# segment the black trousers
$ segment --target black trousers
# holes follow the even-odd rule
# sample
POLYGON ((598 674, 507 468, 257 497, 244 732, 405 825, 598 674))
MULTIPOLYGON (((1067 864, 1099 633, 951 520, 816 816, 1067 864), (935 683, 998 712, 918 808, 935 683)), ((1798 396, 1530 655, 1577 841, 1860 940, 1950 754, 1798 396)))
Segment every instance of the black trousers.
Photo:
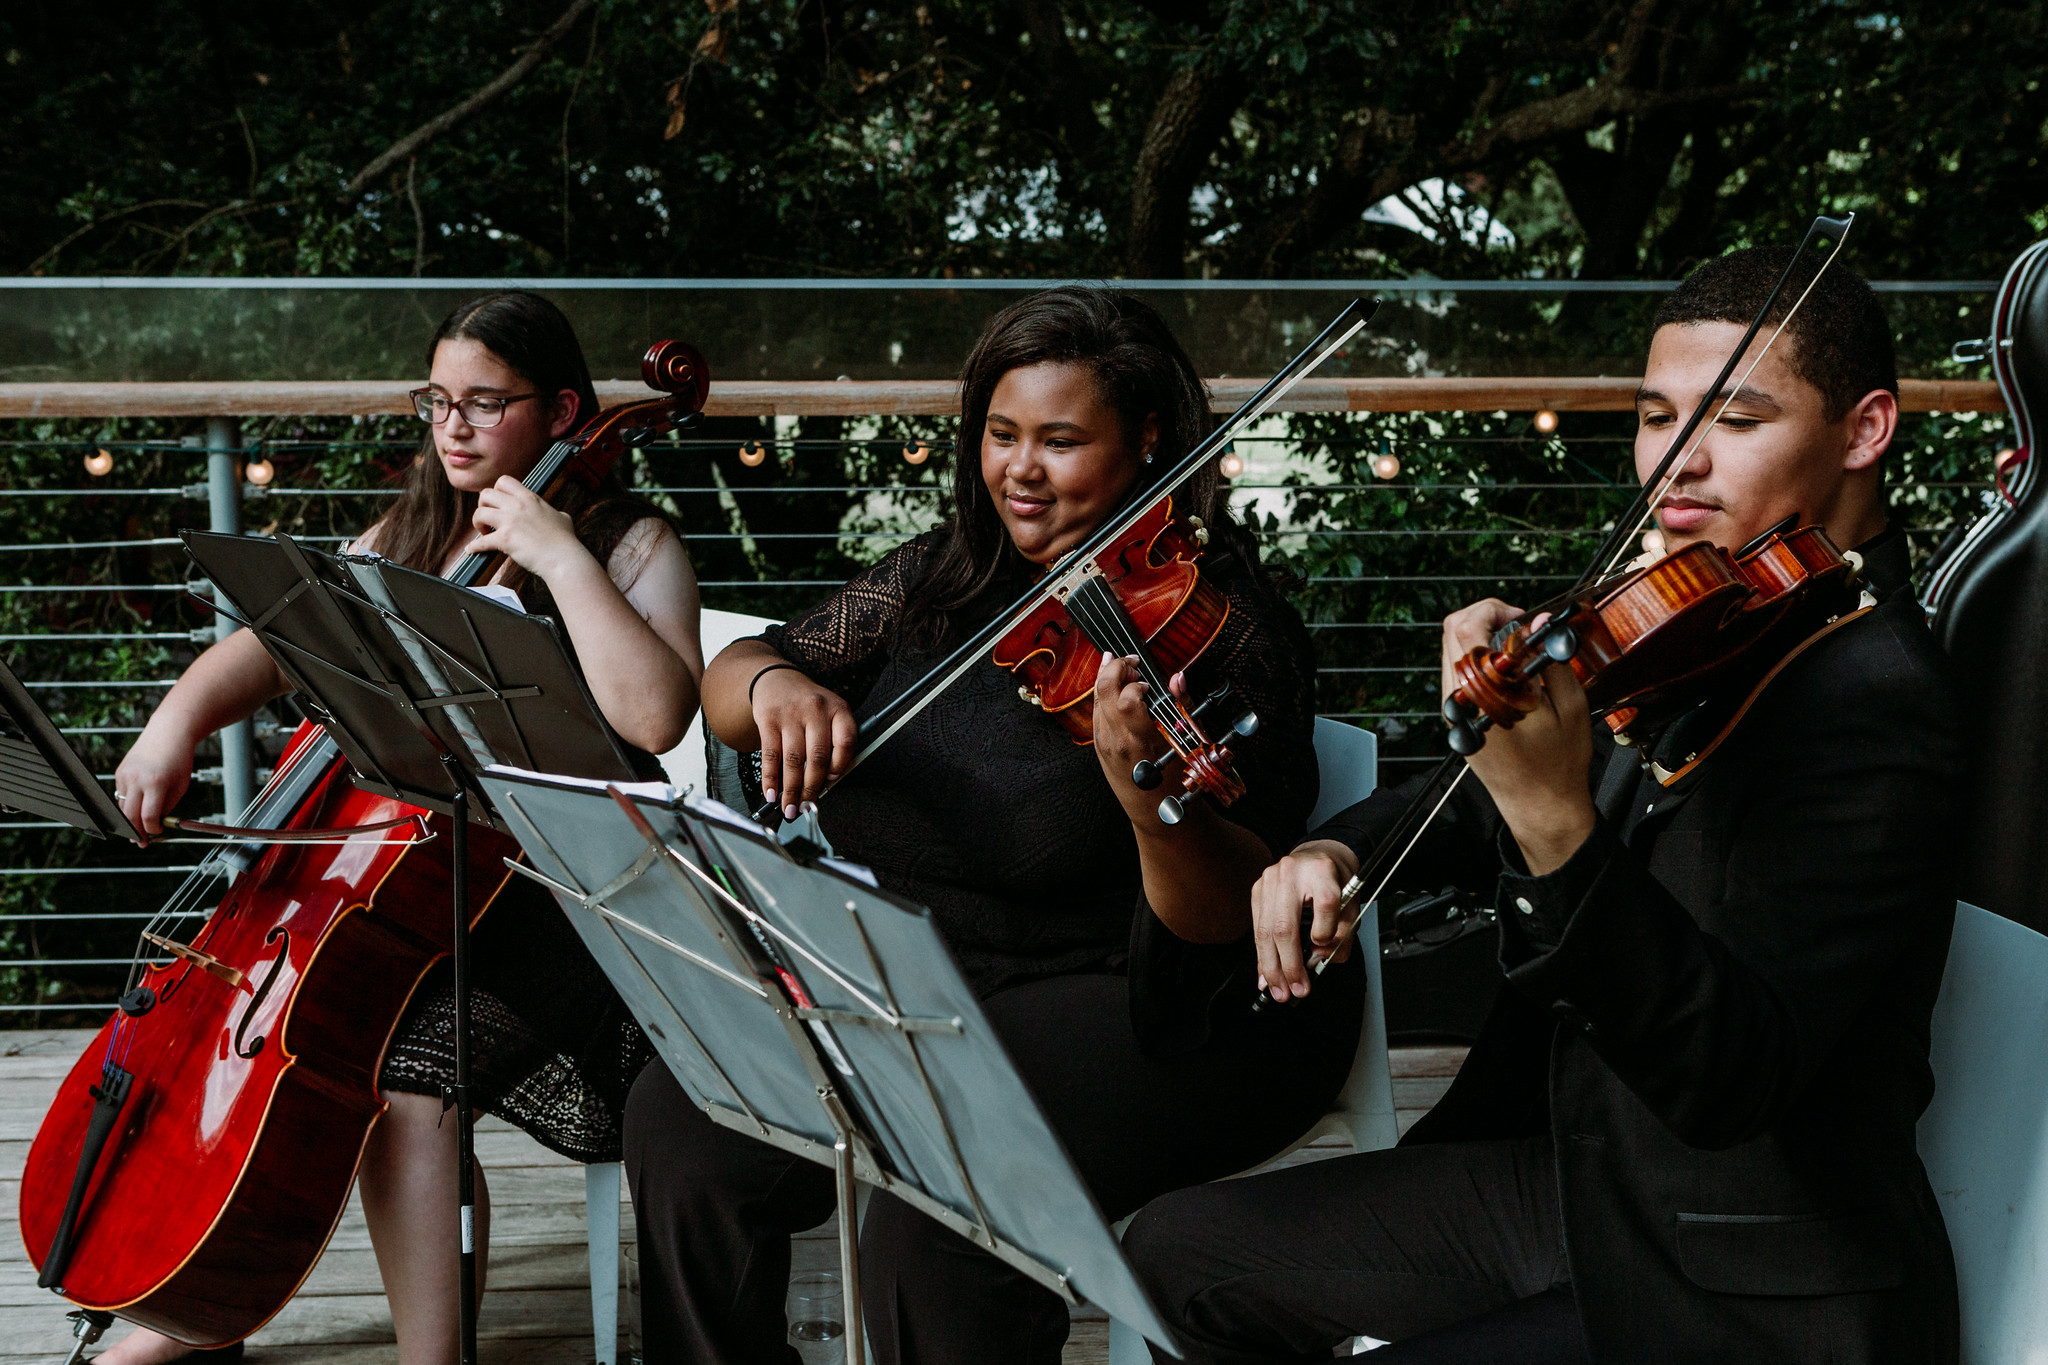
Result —
MULTIPOLYGON (((1355 1056, 1363 976, 1355 971, 1327 976, 1299 1007, 1264 1011, 1233 1039, 1163 1061, 1144 1054, 1133 1035, 1126 979, 1107 975, 1060 977, 1010 988, 983 1002, 991 1022, 1107 1217, 1119 1220, 1164 1191, 1233 1174, 1272 1156, 1326 1113, 1355 1056)), ((790 1265, 789 1236, 828 1219, 834 1204, 831 1171, 716 1124, 692 1106, 665 1065, 644 1070, 628 1101, 624 1143, 641 1251, 643 1337, 650 1365, 754 1365, 798 1360, 786 1343, 783 1304, 790 1265)), ((860 1233, 866 1323, 879 1365, 1058 1365, 1069 1313, 1060 1298, 899 1201, 877 1193, 860 1233)))
POLYGON ((1394 1343, 1371 1354, 1376 1365, 1580 1365, 1587 1357, 1569 1283, 1550 1138, 1418 1146, 1362 1154, 1169 1194, 1146 1206, 1125 1234, 1125 1248, 1169 1325, 1181 1333, 1191 1361, 1238 1365, 1328 1360, 1335 1344, 1361 1334, 1394 1343))

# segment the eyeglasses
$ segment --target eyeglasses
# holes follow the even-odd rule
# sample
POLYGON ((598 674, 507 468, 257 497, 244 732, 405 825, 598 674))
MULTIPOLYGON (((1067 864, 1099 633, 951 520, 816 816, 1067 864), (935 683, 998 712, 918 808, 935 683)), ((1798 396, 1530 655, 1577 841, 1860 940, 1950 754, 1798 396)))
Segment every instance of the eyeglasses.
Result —
POLYGON ((408 391, 419 420, 435 425, 445 424, 451 409, 459 411, 467 424, 479 429, 494 427, 500 423, 507 407, 517 402, 540 397, 538 392, 509 396, 482 395, 453 400, 440 391, 425 387, 408 391))

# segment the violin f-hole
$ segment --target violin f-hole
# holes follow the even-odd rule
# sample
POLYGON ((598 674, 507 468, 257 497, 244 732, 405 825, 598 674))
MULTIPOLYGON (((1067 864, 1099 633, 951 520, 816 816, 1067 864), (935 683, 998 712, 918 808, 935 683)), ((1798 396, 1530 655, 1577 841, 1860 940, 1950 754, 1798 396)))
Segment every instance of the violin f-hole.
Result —
POLYGON ((266 1035, 259 1035, 245 1044, 244 1037, 251 1022, 263 1005, 290 951, 290 931, 281 925, 273 928, 265 937, 266 945, 282 937, 283 942, 264 977, 252 996, 236 1028, 234 1043, 234 1054, 245 1060, 254 1059, 260 1052, 266 1040, 266 1035))

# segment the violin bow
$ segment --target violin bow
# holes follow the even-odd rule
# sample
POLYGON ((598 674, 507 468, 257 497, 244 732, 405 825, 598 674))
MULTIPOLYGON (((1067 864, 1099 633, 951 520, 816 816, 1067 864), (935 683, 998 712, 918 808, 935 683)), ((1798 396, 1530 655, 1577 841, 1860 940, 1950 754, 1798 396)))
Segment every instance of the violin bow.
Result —
MULTIPOLYGON (((1055 569, 911 686, 859 725, 860 745, 839 780, 870 756, 970 669, 983 661, 988 649, 1028 611, 1080 574, 1093 555, 1133 526, 1152 505, 1151 497, 1137 498, 1123 511, 1111 517, 1060 562, 1068 567, 1055 569)), ((1261 419, 1303 379, 1326 362, 1366 326, 1381 305, 1377 297, 1369 302, 1355 298, 1305 349, 1296 355, 1249 399, 1154 482, 1151 492, 1175 489, 1246 427, 1261 419)))
MULTIPOLYGON (((1658 463, 1564 598, 1568 598, 1611 574, 1664 495, 1796 315, 1840 253, 1856 215, 1852 211, 1842 218, 1817 215, 1712 385, 1704 393, 1658 463), (1816 239, 1830 239, 1833 244, 1818 268, 1733 387, 1728 382, 1778 302, 1798 266, 1816 239), (1720 405, 1709 424, 1702 421, 1718 398, 1720 405)), ((1327 949, 1318 949, 1312 970, 1321 973, 1358 921, 1350 912, 1361 903, 1369 906, 1380 897, 1403 862, 1470 770, 1465 754, 1455 750, 1444 757, 1397 822, 1342 889, 1336 911, 1339 921, 1336 941, 1327 949)), ((1531 633, 1531 644, 1564 630, 1571 616, 1568 606, 1531 633)), ((1485 716, 1470 719, 1450 714, 1454 699, 1445 697, 1445 719, 1455 727, 1464 723, 1480 734, 1489 726, 1485 716)))

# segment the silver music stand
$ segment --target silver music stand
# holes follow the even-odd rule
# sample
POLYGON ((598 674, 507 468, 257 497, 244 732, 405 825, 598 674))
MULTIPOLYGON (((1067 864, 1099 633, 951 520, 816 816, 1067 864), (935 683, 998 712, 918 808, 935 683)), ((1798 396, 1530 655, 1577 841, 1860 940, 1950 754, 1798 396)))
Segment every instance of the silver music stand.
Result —
POLYGON ((855 1200, 858 1181, 886 1190, 1074 1304, 1086 1299, 1177 1355, 1177 1346, 1128 1266, 1116 1237, 1006 1053, 925 909, 879 888, 870 873, 793 839, 788 847, 748 819, 715 802, 682 798, 664 783, 608 784, 494 767, 481 780, 531 864, 514 869, 550 887, 692 1101, 716 1122, 835 1170, 849 1365, 864 1361, 855 1200))
POLYGON ((600 779, 631 780, 634 772, 619 739, 603 721, 553 622, 504 605, 489 596, 373 556, 324 554, 280 534, 265 538, 187 532, 187 549, 263 645, 352 766, 362 788, 452 817, 452 957, 456 1007, 456 1080, 448 1099, 456 1113, 460 1243, 460 1360, 466 1365, 477 1361, 472 1107, 469 1098, 468 825, 471 820, 502 825, 476 777, 481 768, 507 759, 600 779))

